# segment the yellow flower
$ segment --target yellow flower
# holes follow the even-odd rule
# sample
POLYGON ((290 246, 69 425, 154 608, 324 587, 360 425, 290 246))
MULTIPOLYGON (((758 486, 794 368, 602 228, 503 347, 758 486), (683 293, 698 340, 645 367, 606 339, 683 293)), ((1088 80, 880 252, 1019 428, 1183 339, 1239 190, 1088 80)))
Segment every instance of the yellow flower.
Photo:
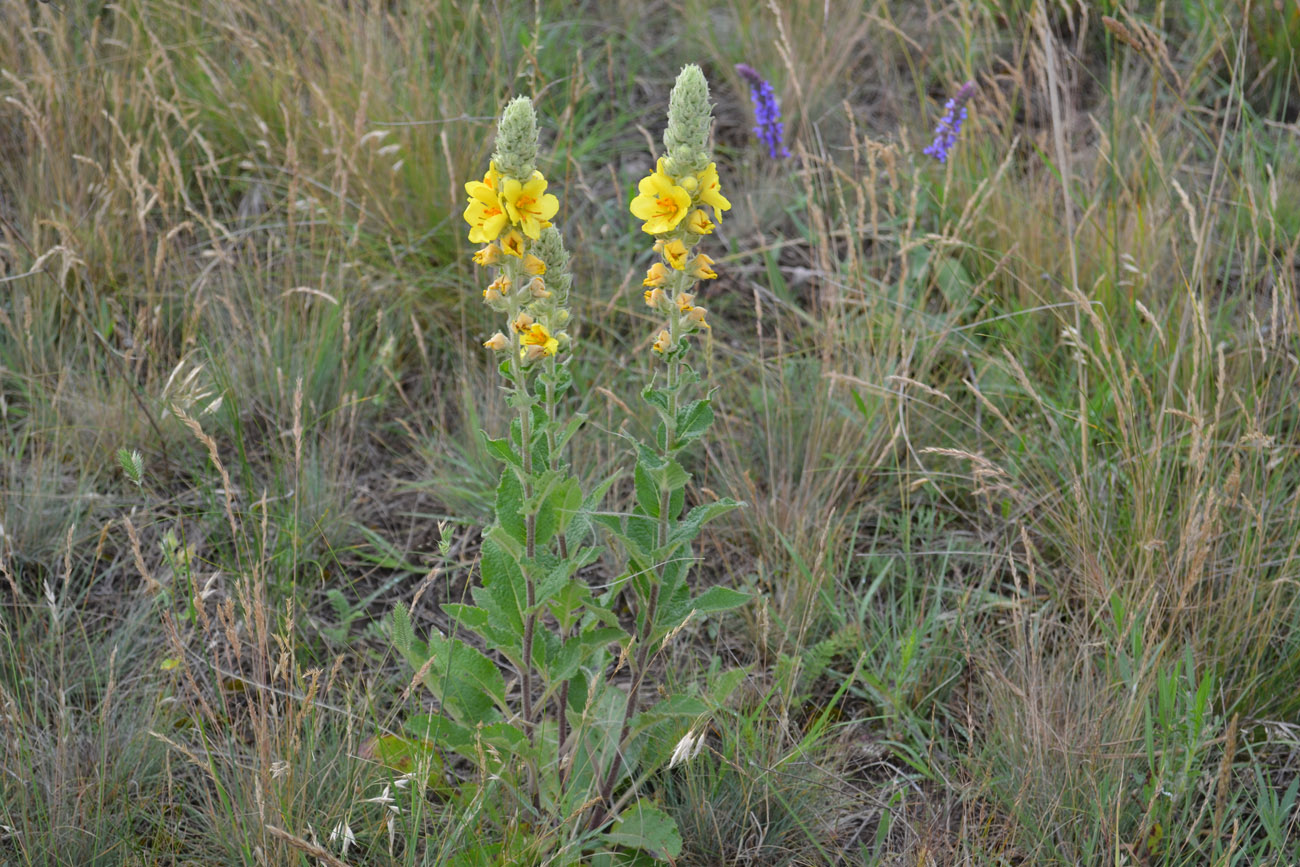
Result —
POLYGON ((720 184, 716 167, 716 163, 710 163, 706 168, 697 174, 699 185, 698 199, 701 203, 711 206, 714 212, 714 220, 719 223, 721 222, 720 212, 730 209, 731 204, 721 193, 720 184))
POLYGON ((659 234, 672 231, 684 218, 690 205, 690 194, 663 171, 663 161, 661 158, 655 171, 638 183, 639 195, 632 200, 630 208, 633 214, 644 221, 642 228, 648 234, 659 234))
POLYGON ((546 356, 554 356, 558 350, 558 340, 550 334, 542 324, 534 323, 528 329, 526 333, 522 334, 520 341, 522 347, 521 358, 531 361, 535 361, 546 356))
POLYGON ((540 172, 534 171, 532 176, 525 184, 514 178, 506 178, 503 183, 501 197, 511 222, 520 227, 525 235, 533 240, 539 240, 541 230, 550 224, 549 220, 558 212, 558 199, 554 195, 546 193, 547 182, 540 172))
POLYGON ((686 265, 686 261, 689 253, 684 243, 679 239, 674 239, 663 246, 663 256, 672 268, 679 271, 684 269, 686 265))
POLYGON ((506 225, 509 218, 499 198, 498 191, 500 176, 493 165, 482 181, 470 181, 465 184, 465 189, 469 197, 469 202, 463 214, 463 218, 471 227, 468 238, 473 243, 488 243, 495 240, 506 225))
POLYGON ((520 312, 511 325, 515 331, 522 334, 526 332, 535 325, 534 320, 527 312, 520 312))
POLYGON ((510 345, 509 339, 502 332, 497 332, 490 338, 483 343, 484 347, 497 352, 507 349, 510 345))
POLYGON ((662 330, 657 337, 652 347, 653 351, 663 354, 669 350, 671 341, 671 334, 666 330, 662 330))
POLYGON ((714 260, 706 254, 698 254, 691 264, 691 273, 698 280, 716 279, 718 275, 711 267, 715 260, 714 260))
POLYGON ((708 217, 703 209, 696 209, 689 215, 687 227, 690 232, 701 235, 713 233, 714 223, 708 217))
POLYGON ((506 234, 501 243, 502 249, 505 254, 523 258, 524 252, 524 246, 525 242, 523 237, 519 232, 512 229, 506 234))
POLYGON ((546 266, 543 260, 532 254, 527 254, 524 263, 524 270, 529 274, 535 276, 540 276, 546 273, 546 266))
POLYGON ((664 285, 669 275, 668 270, 662 262, 655 262, 649 269, 643 282, 643 286, 656 287, 664 285))
POLYGON ((496 264, 500 260, 501 250, 496 244, 489 244, 474 253, 473 261, 480 266, 491 266, 496 264))
POLYGON ((705 319, 706 313, 706 309, 702 307, 693 307, 685 313, 687 322, 696 326, 696 327, 711 328, 705 319))
POLYGON ((651 307, 657 309, 661 309, 666 303, 667 297, 661 288, 655 287, 644 291, 643 296, 646 304, 651 307))
POLYGON ((676 302, 679 310, 684 313, 693 309, 694 295, 684 292, 677 295, 676 302))
POLYGON ((539 277, 533 277, 527 286, 532 297, 538 299, 549 298, 552 293, 547 289, 543 280, 539 277))

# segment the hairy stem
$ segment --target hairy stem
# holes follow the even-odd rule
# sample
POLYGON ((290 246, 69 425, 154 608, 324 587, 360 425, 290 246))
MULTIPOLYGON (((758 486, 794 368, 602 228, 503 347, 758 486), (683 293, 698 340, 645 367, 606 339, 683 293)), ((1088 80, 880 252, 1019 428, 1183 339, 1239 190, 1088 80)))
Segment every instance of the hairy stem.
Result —
MULTIPOLYGON (((640 688, 645 677, 650 659, 651 639, 653 635, 661 588, 667 563, 659 565, 643 613, 644 617, 638 640, 637 654, 633 666, 633 679, 629 691, 615 753, 600 791, 601 798, 605 805, 594 814, 593 829, 608 821, 612 795, 622 764, 622 757, 632 720, 637 710, 640 688)), ((664 448, 661 453, 666 460, 671 457, 676 436, 676 419, 681 383, 680 360, 675 357, 668 362, 666 389, 669 393, 669 411, 665 426, 664 448)), ((660 485, 658 543, 661 548, 667 544, 670 528, 670 513, 672 490, 666 485, 660 485)), ((674 316, 670 321, 670 333, 675 347, 677 337, 677 322, 674 316)))

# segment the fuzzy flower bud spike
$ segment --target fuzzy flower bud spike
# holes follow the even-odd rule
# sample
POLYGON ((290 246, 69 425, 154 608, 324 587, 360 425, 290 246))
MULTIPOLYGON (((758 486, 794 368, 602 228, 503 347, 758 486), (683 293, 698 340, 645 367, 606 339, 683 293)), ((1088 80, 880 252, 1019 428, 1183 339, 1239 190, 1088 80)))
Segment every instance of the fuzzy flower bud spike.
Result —
POLYGON ((518 180, 531 179, 536 168, 538 141, 536 114, 530 98, 521 96, 513 99, 506 106, 499 121, 496 137, 496 148, 492 156, 492 164, 502 174, 518 180))
POLYGON ((691 64, 683 68, 670 95, 667 125, 663 137, 664 148, 667 152, 666 171, 673 176, 684 176, 698 173, 709 161, 708 142, 712 121, 709 87, 703 73, 697 65, 691 64))

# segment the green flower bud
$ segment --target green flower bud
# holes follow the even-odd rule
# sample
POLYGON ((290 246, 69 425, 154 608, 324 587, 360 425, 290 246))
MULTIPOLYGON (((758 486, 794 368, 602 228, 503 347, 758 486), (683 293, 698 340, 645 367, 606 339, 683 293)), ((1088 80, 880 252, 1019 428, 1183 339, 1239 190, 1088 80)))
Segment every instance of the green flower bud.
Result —
POLYGON ((667 125, 663 138, 667 156, 665 168, 670 176, 677 177, 701 171, 709 162, 709 137, 712 120, 708 84, 698 65, 690 64, 683 68, 677 79, 670 96, 667 125))
POLYGON ((569 263, 569 255, 559 231, 552 225, 542 230, 534 252, 546 265, 546 283, 553 293, 557 306, 567 306, 568 296, 572 283, 572 276, 569 263))
POLYGON ((541 279, 547 290, 546 294, 528 299, 526 309, 552 333, 559 337, 558 333, 569 321, 568 307, 572 276, 569 264, 569 256, 559 232, 554 226, 544 228, 532 250, 545 266, 545 272, 541 279))
POLYGON ((491 157, 498 170, 504 175, 527 181, 535 170, 538 150, 538 136, 536 115, 530 98, 520 96, 513 99, 505 108, 499 122, 496 138, 496 150, 491 157))

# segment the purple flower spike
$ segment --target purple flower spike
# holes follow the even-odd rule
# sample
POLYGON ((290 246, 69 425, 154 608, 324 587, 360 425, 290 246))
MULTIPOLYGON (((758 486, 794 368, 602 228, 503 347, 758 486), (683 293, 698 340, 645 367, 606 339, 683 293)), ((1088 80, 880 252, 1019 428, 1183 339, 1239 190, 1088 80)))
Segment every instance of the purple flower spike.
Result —
POLYGON ((785 158, 791 156, 784 143, 784 129, 778 101, 770 82, 766 81, 755 69, 747 64, 741 63, 734 66, 736 70, 750 85, 751 90, 750 95, 754 106, 757 125, 754 129, 755 136, 768 147, 770 159, 785 158))
POLYGON ((967 117, 966 102, 973 96, 976 86, 974 81, 968 81, 962 86, 954 97, 948 100, 945 106, 945 113, 936 127, 934 140, 930 146, 924 149, 924 153, 934 158, 941 163, 945 163, 951 149, 955 144, 963 123, 967 117))

